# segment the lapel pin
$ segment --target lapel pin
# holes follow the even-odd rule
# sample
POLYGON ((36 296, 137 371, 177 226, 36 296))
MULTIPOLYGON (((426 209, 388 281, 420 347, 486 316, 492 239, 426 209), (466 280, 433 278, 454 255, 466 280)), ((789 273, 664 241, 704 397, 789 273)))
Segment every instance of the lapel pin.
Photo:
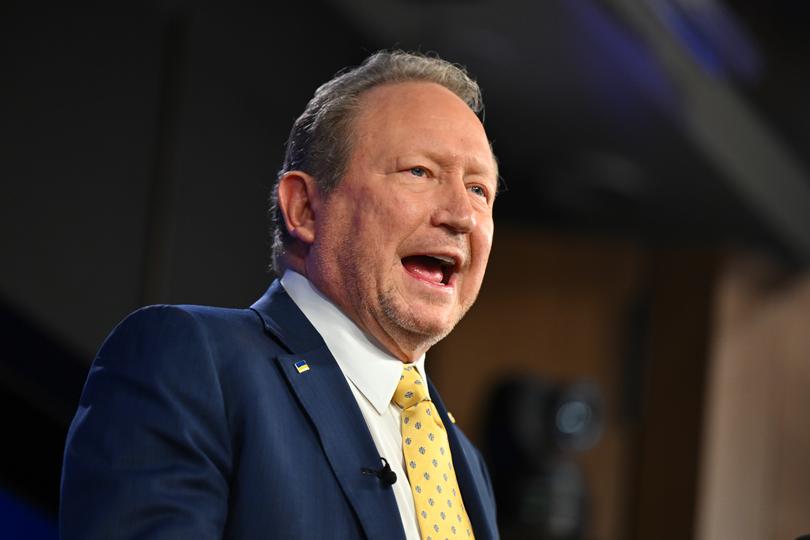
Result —
POLYGON ((304 360, 300 360, 294 363, 294 365, 299 374, 303 373, 309 370, 310 369, 308 363, 304 360))
POLYGON ((452 422, 450 423, 456 424, 456 420, 453 414, 449 411, 447 411, 447 413, 448 419, 452 422))

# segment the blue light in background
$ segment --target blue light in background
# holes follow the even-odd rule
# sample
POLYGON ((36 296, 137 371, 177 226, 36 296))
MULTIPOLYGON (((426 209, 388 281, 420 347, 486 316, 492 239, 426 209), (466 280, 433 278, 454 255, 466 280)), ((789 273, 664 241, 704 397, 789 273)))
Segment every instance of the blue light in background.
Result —
POLYGON ((56 522, 45 513, 17 498, 4 490, 0 489, 0 538, 7 540, 58 540, 58 530, 56 522))
POLYGON ((590 49, 580 54, 581 66, 592 81, 592 95, 619 113, 626 119, 632 117, 639 109, 638 98, 642 97, 661 111, 671 114, 678 114, 680 110, 680 98, 668 74, 648 45, 614 13, 596 0, 570 0, 562 4, 575 19, 581 31, 586 36, 590 49))
POLYGON ((762 68, 762 59, 753 41, 731 11, 725 8, 723 4, 714 0, 646 0, 661 22, 680 42, 698 64, 707 72, 716 77, 725 78, 732 74, 744 80, 753 81, 760 75, 762 68))

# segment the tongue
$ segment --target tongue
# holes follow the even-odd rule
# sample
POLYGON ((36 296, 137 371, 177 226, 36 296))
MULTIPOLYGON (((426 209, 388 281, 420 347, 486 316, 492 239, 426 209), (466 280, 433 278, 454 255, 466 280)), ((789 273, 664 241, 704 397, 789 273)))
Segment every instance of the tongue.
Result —
POLYGON ((444 276, 441 266, 435 259, 425 256, 411 256, 403 259, 402 264, 409 272, 423 279, 436 283, 442 283, 444 276))

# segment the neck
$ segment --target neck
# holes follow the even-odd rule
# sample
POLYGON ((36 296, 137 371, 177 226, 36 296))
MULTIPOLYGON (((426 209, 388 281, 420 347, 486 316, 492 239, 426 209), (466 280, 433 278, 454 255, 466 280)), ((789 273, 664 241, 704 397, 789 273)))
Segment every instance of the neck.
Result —
POLYGON ((387 352, 407 365, 419 359, 438 339, 428 340, 425 336, 408 331, 395 325, 393 329, 388 330, 381 325, 370 312, 356 313, 351 306, 340 300, 340 296, 332 291, 329 283, 323 283, 308 274, 306 264, 297 264, 293 259, 287 263, 282 271, 291 270, 305 277, 309 282, 319 293, 333 304, 348 318, 379 348, 387 352))

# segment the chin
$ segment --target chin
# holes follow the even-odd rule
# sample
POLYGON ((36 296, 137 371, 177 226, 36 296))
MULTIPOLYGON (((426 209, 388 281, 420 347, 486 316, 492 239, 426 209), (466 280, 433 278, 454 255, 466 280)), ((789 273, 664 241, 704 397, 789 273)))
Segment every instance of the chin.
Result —
POLYGON ((441 307, 434 305, 428 305, 413 307, 400 305, 387 295, 380 295, 379 304, 386 319, 390 325, 389 332, 399 334, 401 339, 409 342, 413 349, 427 349, 450 333, 463 314, 458 306, 446 307, 441 307))

